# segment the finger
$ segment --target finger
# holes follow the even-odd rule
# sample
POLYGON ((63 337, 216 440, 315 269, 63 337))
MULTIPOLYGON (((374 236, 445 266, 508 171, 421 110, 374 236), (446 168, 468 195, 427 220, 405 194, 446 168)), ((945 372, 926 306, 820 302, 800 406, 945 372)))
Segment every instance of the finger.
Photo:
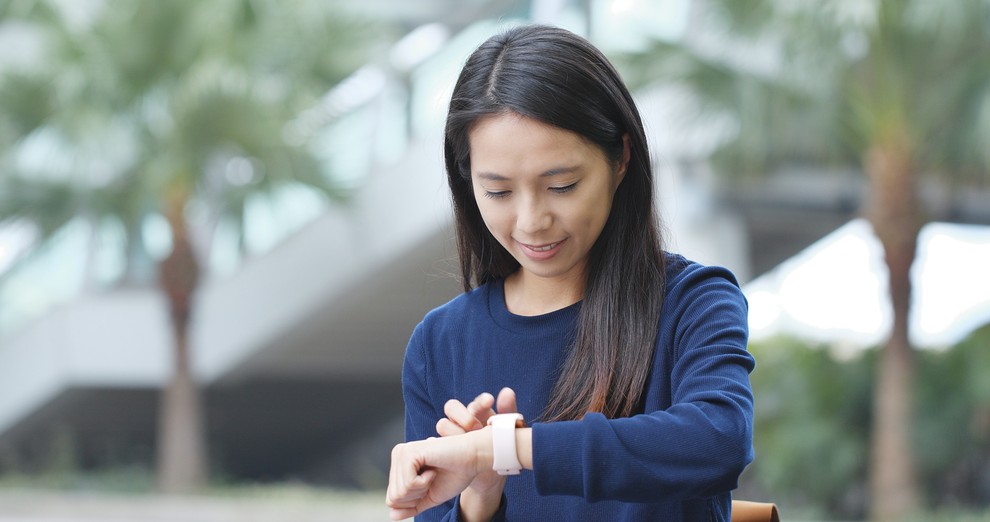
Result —
POLYGON ((436 476, 436 471, 431 469, 427 469, 420 474, 412 478, 408 486, 408 490, 411 496, 420 499, 426 494, 436 476))
POLYGON ((510 388, 506 387, 499 391, 497 402, 497 411, 500 413, 514 413, 518 412, 515 392, 510 388))
POLYGON ((438 420, 436 427, 437 433, 442 437, 464 434, 466 432, 462 428, 446 418, 438 420))
POLYGON ((391 465, 389 471, 389 481, 386 498, 386 504, 391 508, 399 509, 415 507, 428 492, 429 487, 436 475, 434 470, 427 469, 423 470, 418 462, 417 453, 413 448, 420 446, 422 442, 398 444, 394 447, 391 454, 391 465))
POLYGON ((399 469, 401 465, 401 450, 403 445, 399 444, 394 447, 391 453, 391 461, 389 471, 389 480, 386 495, 386 505, 391 507, 395 499, 398 495, 399 483, 401 479, 399 469))
POLYGON ((424 510, 418 506, 429 501, 428 496, 429 490, 437 474, 435 470, 426 470, 422 474, 415 477, 409 482, 407 486, 408 491, 407 496, 394 503, 389 507, 405 515, 403 518, 407 518, 414 515, 424 510))
POLYGON ((479 422, 481 426, 485 425, 489 417, 495 413, 493 409, 495 402, 495 398, 489 393, 486 392, 481 394, 468 404, 467 409, 479 422))
POLYGON ((433 484, 433 479, 437 477, 437 472, 433 470, 428 470, 423 473, 422 477, 424 477, 425 489, 423 490, 423 494, 410 516, 420 513, 440 504, 433 500, 429 494, 429 487, 433 484))
POLYGON ((413 517, 417 514, 417 510, 414 508, 410 508, 400 509, 392 508, 389 515, 390 519, 396 521, 404 520, 413 517))
POLYGON ((448 419, 459 426, 466 431, 472 431, 483 427, 476 417, 470 413, 468 409, 459 401, 455 399, 450 399, 444 406, 444 412, 448 419))
POLYGON ((495 399, 493 395, 487 392, 480 393, 468 406, 468 409, 474 411, 482 411, 493 407, 495 403, 495 399))
POLYGON ((390 498, 387 499, 387 505, 393 509, 409 509, 414 508, 421 503, 428 492, 436 475, 435 470, 425 470, 422 474, 413 476, 404 482, 400 480, 396 488, 390 488, 390 498))

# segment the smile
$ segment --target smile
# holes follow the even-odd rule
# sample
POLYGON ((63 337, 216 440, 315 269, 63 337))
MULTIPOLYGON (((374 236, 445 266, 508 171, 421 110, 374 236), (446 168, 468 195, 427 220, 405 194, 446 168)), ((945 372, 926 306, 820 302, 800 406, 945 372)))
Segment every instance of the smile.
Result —
POLYGON ((551 250, 562 242, 557 242, 541 246, 523 245, 530 249, 539 252, 546 252, 551 250))
POLYGON ((534 261, 546 261, 554 257, 561 249, 561 247, 566 241, 566 239, 557 242, 540 245, 531 245, 519 242, 519 244, 522 248, 522 252, 525 256, 534 261))

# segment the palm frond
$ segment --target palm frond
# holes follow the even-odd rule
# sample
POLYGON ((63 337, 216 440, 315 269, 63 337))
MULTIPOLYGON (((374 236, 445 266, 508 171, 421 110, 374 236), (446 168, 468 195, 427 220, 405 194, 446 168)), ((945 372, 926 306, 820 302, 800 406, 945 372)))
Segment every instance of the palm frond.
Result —
POLYGON ((275 194, 292 187, 304 187, 335 203, 345 202, 348 194, 326 171, 326 167, 305 145, 289 144, 282 138, 285 126, 390 39, 383 26, 342 14, 338 4, 314 0, 299 0, 289 9, 277 2, 258 0, 135 2, 110 0, 83 30, 72 26, 51 3, 23 2, 40 8, 0 8, 0 15, 18 17, 36 26, 45 38, 45 58, 36 69, 0 76, 0 144, 12 152, 0 156, 4 174, 17 167, 14 159, 25 138, 42 132, 58 141, 59 173, 36 179, 24 174, 4 176, 0 190, 0 219, 29 219, 48 237, 75 216, 84 215, 95 222, 118 222, 127 233, 130 246, 140 245, 141 221, 161 208, 163 195, 176 193, 210 206, 211 224, 221 219, 235 223, 234 230, 241 230, 248 201, 260 194, 275 194))
POLYGON ((986 172, 990 169, 985 138, 985 102, 990 96, 990 34, 984 29, 990 17, 990 4, 984 0, 967 0, 950 5, 921 1, 886 2, 877 0, 850 2, 839 0, 809 3, 769 0, 748 0, 740 2, 699 2, 701 12, 693 32, 681 43, 656 42, 650 49, 630 59, 633 83, 674 82, 685 85, 694 92, 704 110, 730 114, 739 129, 714 156, 717 163, 732 171, 761 171, 786 162, 837 162, 853 166, 869 145, 895 138, 912 142, 918 167, 927 172, 955 171, 986 172))
POLYGON ((50 237, 76 216, 83 213, 85 195, 74 185, 67 182, 29 180, 19 176, 6 176, 0 183, 0 222, 13 221, 25 221, 34 225, 39 233, 39 239, 43 241, 50 237))
POLYGON ((839 117, 844 113, 838 109, 845 101, 833 87, 819 84, 808 90, 801 82, 792 81, 790 75, 774 75, 758 68, 739 68, 722 55, 702 53, 686 46, 657 41, 647 52, 619 59, 630 70, 640 71, 634 82, 670 83, 686 87, 696 97, 698 110, 695 118, 702 120, 718 115, 728 115, 735 123, 735 131, 711 158, 729 172, 745 175, 759 174, 782 164, 816 161, 848 163, 856 146, 851 125, 839 117))
POLYGON ((0 107, 4 108, 0 115, 0 145, 12 146, 20 137, 28 135, 41 126, 49 119, 56 109, 55 90, 51 76, 41 73, 18 71, 7 71, 0 75, 0 107))

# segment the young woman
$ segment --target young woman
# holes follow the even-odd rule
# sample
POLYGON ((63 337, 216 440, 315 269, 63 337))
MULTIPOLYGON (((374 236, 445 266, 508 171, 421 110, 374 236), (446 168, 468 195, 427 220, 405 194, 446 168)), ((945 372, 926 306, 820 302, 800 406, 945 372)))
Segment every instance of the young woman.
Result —
POLYGON ((748 377, 755 363, 747 351, 746 303, 731 272, 703 266, 662 250, 653 200, 654 181, 643 126, 631 96, 607 58, 585 40, 563 29, 524 25, 487 40, 470 56, 455 86, 445 129, 445 162, 453 200, 465 293, 428 314, 415 330, 406 351, 403 373, 407 442, 393 449, 387 500, 393 520, 416 515, 422 520, 708 521, 729 519, 730 493, 751 457, 753 398, 748 377))

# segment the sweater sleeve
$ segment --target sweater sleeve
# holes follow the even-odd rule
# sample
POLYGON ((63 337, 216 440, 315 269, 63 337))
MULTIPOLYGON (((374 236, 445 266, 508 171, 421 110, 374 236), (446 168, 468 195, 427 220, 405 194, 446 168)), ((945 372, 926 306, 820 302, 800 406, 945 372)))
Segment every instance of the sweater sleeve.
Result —
MULTIPOLYGON (((406 349, 402 372, 402 385, 405 408, 404 428, 406 441, 422 440, 436 435, 436 423, 440 418, 431 399, 427 376, 430 364, 423 345, 424 324, 420 323, 415 329, 406 349)), ((416 522, 454 522, 458 520, 457 498, 415 516, 416 522)))
POLYGON ((614 500, 633 502, 671 501, 707 497, 736 488, 738 477, 752 459, 753 398, 748 378, 755 362, 746 349, 748 332, 746 300, 730 275, 726 277, 699 277, 665 304, 664 314, 674 314, 674 323, 663 321, 658 341, 657 359, 666 356, 660 350, 674 350, 669 375, 671 407, 626 418, 609 419, 598 413, 587 414, 582 420, 533 424, 534 476, 539 495, 577 495, 589 501, 614 500), (673 333, 663 331, 668 324, 673 333))

